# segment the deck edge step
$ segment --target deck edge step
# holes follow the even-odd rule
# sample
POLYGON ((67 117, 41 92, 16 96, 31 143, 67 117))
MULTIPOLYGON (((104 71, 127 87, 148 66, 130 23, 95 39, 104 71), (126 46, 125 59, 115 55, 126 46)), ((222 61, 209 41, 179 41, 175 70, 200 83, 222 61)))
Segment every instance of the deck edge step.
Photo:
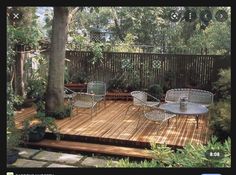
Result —
POLYGON ((121 146, 108 145, 92 143, 78 142, 70 141, 58 140, 60 141, 54 140, 44 139, 44 140, 37 142, 25 142, 26 145, 31 146, 43 147, 47 148, 64 150, 69 151, 81 151, 93 153, 101 153, 105 154, 114 155, 125 156, 138 158, 153 159, 154 157, 150 150, 138 148, 125 147, 121 146))

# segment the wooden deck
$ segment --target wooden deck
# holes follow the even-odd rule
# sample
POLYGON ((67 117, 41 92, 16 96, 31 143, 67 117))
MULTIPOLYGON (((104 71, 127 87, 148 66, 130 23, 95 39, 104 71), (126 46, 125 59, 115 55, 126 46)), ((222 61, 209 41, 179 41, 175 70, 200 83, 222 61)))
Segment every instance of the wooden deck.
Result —
MULTIPOLYGON (((182 116, 177 118, 177 121, 175 118, 171 119, 169 125, 165 124, 158 130, 159 126, 158 123, 145 119, 137 108, 138 107, 131 107, 127 115, 125 115, 126 108, 133 102, 129 101, 110 101, 112 100, 106 102, 106 108, 103 103, 99 104, 97 115, 91 119, 88 109, 79 110, 82 114, 74 115, 73 117, 60 120, 55 120, 60 130, 60 133, 64 135, 64 138, 75 140, 77 139, 96 143, 106 143, 116 145, 121 145, 133 147, 148 147, 150 142, 155 142, 161 144, 166 144, 175 147, 182 147, 188 143, 200 143, 205 144, 207 141, 208 129, 206 126, 206 121, 201 118, 199 120, 199 127, 196 129, 196 121, 194 117, 186 117, 182 116), (136 128, 140 116, 141 119, 137 129, 136 128), (88 112, 88 114, 84 113, 88 112)), ((16 124, 18 128, 22 128, 22 121, 26 118, 36 113, 34 107, 30 108, 26 108, 16 113, 16 124)))

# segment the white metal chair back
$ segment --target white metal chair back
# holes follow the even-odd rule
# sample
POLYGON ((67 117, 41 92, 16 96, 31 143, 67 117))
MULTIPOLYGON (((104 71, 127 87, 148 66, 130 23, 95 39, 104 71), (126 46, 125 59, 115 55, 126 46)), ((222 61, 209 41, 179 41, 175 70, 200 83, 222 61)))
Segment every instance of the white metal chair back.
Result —
POLYGON ((166 92, 165 101, 166 102, 170 102, 168 103, 175 102, 179 102, 181 97, 186 96, 188 99, 189 93, 189 89, 181 88, 177 89, 171 89, 166 92))
POLYGON ((182 88, 178 88, 176 89, 171 89, 166 92, 165 101, 166 102, 179 102, 180 98, 184 96, 187 97, 188 101, 193 103, 197 103, 203 105, 207 107, 211 105, 213 102, 213 100, 214 94, 208 91, 203 90, 199 89, 194 89, 182 88))
POLYGON ((137 106, 141 106, 145 105, 145 104, 147 101, 147 94, 145 92, 139 91, 133 91, 132 90, 131 95, 133 98, 133 105, 137 106))
POLYGON ((72 104, 75 109, 76 107, 77 115, 78 113, 78 109, 81 108, 90 108, 91 110, 90 114, 92 118, 93 116, 94 109, 96 112, 96 106, 97 102, 94 100, 94 96, 96 95, 87 93, 80 92, 78 93, 77 93, 75 97, 72 100, 72 104))
POLYGON ((92 93, 96 95, 99 95, 104 96, 106 93, 106 83, 101 81, 92 81, 88 83, 87 86, 87 93, 92 93))
POLYGON ((207 107, 211 105, 213 102, 213 100, 214 94, 208 91, 197 89, 192 89, 189 94, 188 100, 191 102, 201 104, 207 107))

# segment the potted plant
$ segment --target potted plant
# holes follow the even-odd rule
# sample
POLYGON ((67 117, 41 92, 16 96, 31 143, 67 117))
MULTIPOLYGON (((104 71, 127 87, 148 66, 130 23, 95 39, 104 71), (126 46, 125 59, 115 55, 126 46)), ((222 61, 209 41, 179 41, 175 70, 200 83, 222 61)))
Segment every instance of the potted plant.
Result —
POLYGON ((54 118, 46 116, 45 113, 42 112, 38 112, 37 114, 25 120, 24 121, 23 125, 24 137, 26 141, 34 142, 42 140, 44 138, 46 129, 47 129, 56 135, 57 139, 60 139, 60 136, 57 125, 56 126, 55 120, 54 118))

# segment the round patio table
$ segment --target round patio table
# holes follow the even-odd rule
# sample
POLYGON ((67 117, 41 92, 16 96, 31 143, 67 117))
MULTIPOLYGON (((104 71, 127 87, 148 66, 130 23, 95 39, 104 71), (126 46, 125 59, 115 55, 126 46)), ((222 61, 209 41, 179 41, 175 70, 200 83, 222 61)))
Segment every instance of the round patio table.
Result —
POLYGON ((198 127, 198 116, 204 114, 206 114, 208 111, 208 109, 204 106, 203 105, 194 103, 188 102, 187 107, 185 110, 180 109, 180 103, 165 103, 160 105, 159 108, 168 112, 178 115, 185 115, 189 116, 194 115, 196 117, 197 123, 197 129, 198 127))

